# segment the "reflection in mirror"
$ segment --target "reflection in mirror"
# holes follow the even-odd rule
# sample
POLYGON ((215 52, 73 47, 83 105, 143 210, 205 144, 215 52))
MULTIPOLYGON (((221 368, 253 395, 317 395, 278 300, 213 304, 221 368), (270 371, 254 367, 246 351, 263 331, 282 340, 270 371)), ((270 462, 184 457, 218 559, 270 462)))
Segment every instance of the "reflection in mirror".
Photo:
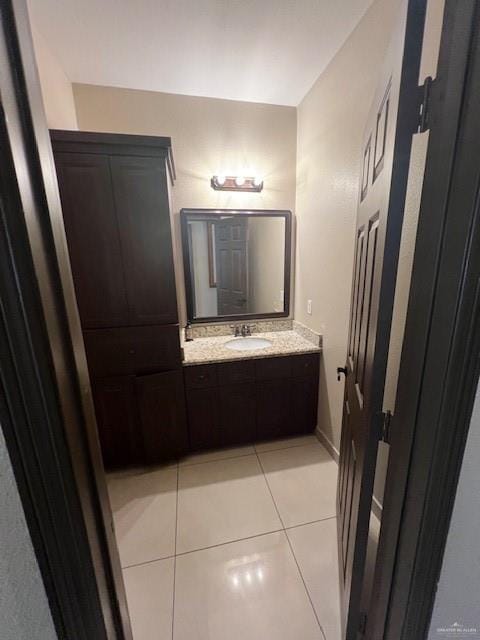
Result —
POLYGON ((211 212, 207 210, 182 210, 183 247, 185 262, 185 273, 189 321, 211 320, 245 316, 258 317, 288 315, 288 305, 290 262, 290 212, 231 212, 227 210, 211 212))

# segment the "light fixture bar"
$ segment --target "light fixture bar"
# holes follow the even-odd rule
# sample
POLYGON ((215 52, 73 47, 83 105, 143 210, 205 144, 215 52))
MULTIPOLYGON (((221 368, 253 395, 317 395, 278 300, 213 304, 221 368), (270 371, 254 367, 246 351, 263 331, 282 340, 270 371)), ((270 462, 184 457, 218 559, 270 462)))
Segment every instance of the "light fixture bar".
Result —
POLYGON ((263 180, 256 177, 232 176, 218 176, 216 175, 211 178, 211 186, 214 190, 227 191, 250 192, 261 192, 263 188, 263 180))

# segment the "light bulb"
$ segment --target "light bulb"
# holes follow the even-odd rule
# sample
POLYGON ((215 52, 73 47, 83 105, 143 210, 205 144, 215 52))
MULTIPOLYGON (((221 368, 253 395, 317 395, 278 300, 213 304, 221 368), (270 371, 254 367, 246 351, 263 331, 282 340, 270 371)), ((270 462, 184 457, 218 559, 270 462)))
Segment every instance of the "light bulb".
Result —
POLYGON ((226 176, 224 175, 217 175, 215 179, 216 179, 216 181, 217 185, 222 186, 225 184, 226 180, 226 176))
POLYGON ((245 177, 241 176, 237 176, 235 179, 235 183, 237 187, 240 187, 244 185, 245 181, 245 177))

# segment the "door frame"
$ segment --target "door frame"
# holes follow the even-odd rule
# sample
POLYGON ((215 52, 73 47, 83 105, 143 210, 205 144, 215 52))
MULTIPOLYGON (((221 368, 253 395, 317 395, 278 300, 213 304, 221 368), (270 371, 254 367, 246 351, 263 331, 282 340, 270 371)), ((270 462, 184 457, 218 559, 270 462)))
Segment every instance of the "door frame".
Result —
MULTIPOLYGON (((48 135, 40 100, 25 0, 4 0, 1 5, 2 30, 0 36, 8 48, 7 70, 15 73, 14 96, 20 114, 24 134, 31 143, 26 150, 26 159, 39 191, 32 209, 39 214, 35 235, 20 215, 19 186, 12 157, 4 153, 1 158, 3 209, 10 207, 10 217, 1 212, 0 240, 5 250, 0 251, 1 295, 0 335, 2 387, 0 402, 2 426, 57 632, 60 638, 89 639, 128 638, 122 619, 121 593, 116 592, 111 559, 108 553, 108 533, 101 513, 94 417, 76 309, 72 294, 68 257, 58 255, 58 190, 53 203, 48 194, 56 191, 56 178, 45 141, 48 135), (100 556, 93 557, 93 548, 85 524, 78 470, 81 465, 95 516, 89 528, 99 541, 100 556), (55 350, 61 345, 67 355, 62 379, 55 350), (47 302, 60 328, 54 339, 46 309, 47 302), (83 434, 75 451, 68 446, 73 427, 83 434), (110 616, 116 622, 108 634, 104 620, 110 616), (98 568, 110 587, 102 591, 98 568), (37 261, 46 260, 46 272, 40 274, 37 261), (70 423, 65 419, 66 401, 70 410, 70 423), (78 629, 80 619, 89 627, 78 629), (62 394, 68 388, 68 403, 62 394)), ((471 51, 473 19, 476 25, 475 44, 478 38, 478 12, 473 16, 474 4, 448 0, 437 87, 449 87, 436 107, 432 101, 431 162, 426 172, 402 362, 397 406, 414 420, 403 447, 395 427, 402 415, 397 410, 393 425, 392 451, 379 551, 392 571, 376 577, 376 588, 382 584, 388 587, 367 621, 367 632, 377 633, 376 619, 386 627, 385 640, 423 638, 429 622, 451 515, 479 371, 480 340, 471 329, 480 316, 480 297, 473 287, 480 280, 479 250, 480 223, 473 208, 472 175, 456 168, 475 151, 472 139, 462 139, 460 116, 468 114, 468 104, 464 105, 465 73, 469 60, 478 61, 471 51), (444 357, 444 403, 427 396, 425 384, 427 366, 444 357), (461 270, 457 269, 453 291, 442 269, 455 266, 462 255, 461 270), (431 429, 428 411, 438 410, 437 430, 431 429), (442 301, 450 310, 449 324, 443 323, 442 301), (400 471, 404 474, 403 488, 393 481, 400 471), (423 470, 425 455, 431 460, 426 474, 423 470), (442 322, 447 333, 433 332, 442 322), (457 305, 450 305, 452 293, 457 296, 457 305), (421 503, 410 498, 421 493, 421 503), (454 417, 457 429, 450 429, 454 417)), ((6 128, 0 130, 2 145, 8 140, 6 128)), ((480 88, 477 83, 474 99, 479 98, 480 88)))
POLYGON ((429 627, 480 371, 480 335, 475 326, 480 326, 480 127, 475 119, 480 107, 480 8, 475 3, 446 0, 437 74, 432 86, 427 116, 430 133, 397 392, 396 408, 391 423, 391 443, 376 567, 370 608, 368 612, 365 637, 371 640, 409 640, 426 637, 429 627))
POLYGON ((85 354, 69 261, 49 133, 46 123, 25 0, 2 0, 0 8, 0 264, 0 422, 57 634, 60 639, 91 640, 132 640, 131 631, 99 444, 85 354))

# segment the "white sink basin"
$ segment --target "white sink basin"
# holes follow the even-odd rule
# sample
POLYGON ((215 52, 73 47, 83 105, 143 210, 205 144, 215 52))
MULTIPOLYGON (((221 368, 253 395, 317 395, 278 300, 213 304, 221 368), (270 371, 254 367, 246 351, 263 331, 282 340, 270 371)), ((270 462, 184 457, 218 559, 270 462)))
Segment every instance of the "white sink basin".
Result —
POLYGON ((256 337, 239 337, 228 341, 225 344, 226 348, 233 350, 240 351, 247 351, 267 348, 272 345, 272 342, 268 339, 256 337))

